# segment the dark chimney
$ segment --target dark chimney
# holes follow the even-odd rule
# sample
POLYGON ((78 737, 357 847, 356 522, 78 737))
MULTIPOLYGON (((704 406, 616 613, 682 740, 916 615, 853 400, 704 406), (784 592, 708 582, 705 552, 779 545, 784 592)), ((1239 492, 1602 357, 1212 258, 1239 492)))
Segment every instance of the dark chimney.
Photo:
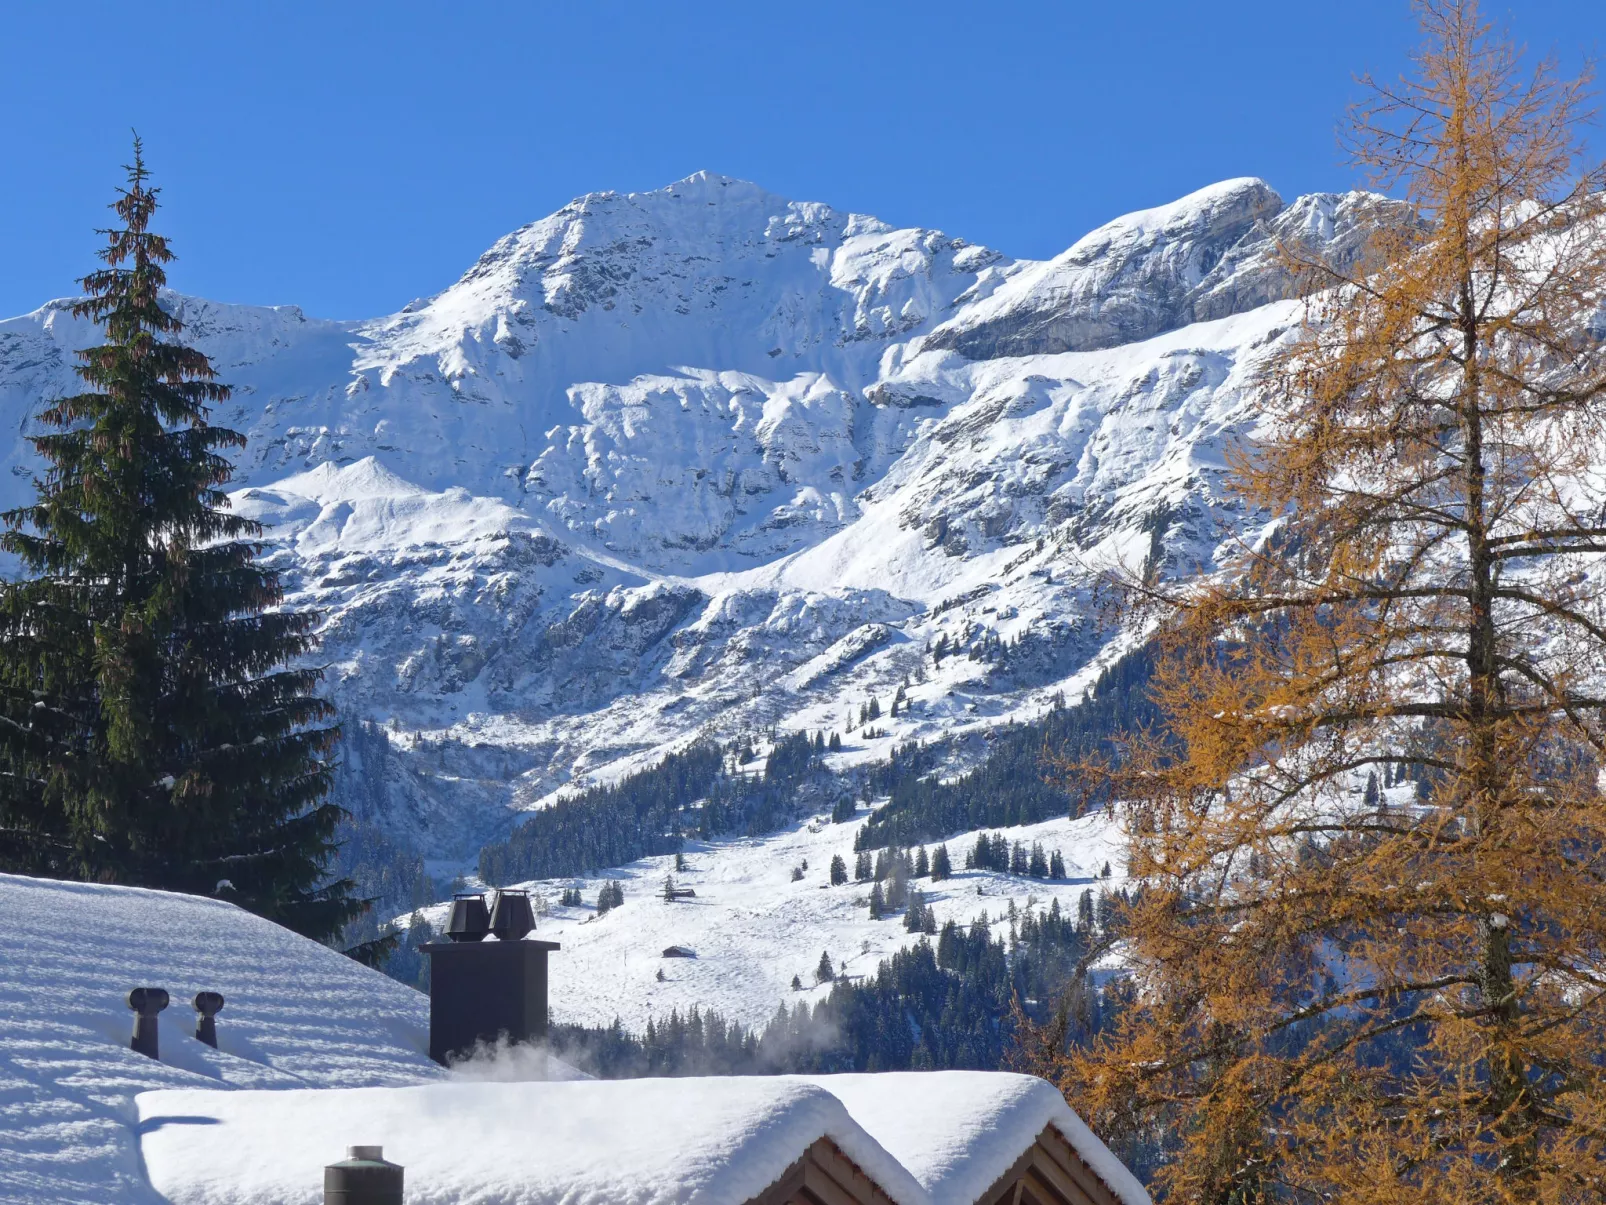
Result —
MULTIPOLYGON (((448 929, 453 941, 428 943, 419 948, 431 958, 430 989, 430 1058, 445 1065, 451 1057, 466 1054, 479 1042, 496 1042, 500 1037, 512 1042, 526 1042, 545 1036, 548 1026, 548 953, 561 947, 557 943, 530 939, 460 940, 448 929)), ((505 910, 500 899, 497 908, 507 914, 510 934, 518 929, 516 906, 510 902, 505 910)), ((530 910, 527 896, 523 901, 524 911, 530 910)))
POLYGON ((324 1205, 403 1205, 403 1167, 383 1160, 381 1146, 348 1146, 347 1160, 324 1167, 324 1205))
POLYGON ((158 1014, 169 1005, 169 994, 165 989, 141 987, 130 990, 127 999, 128 1007, 135 1012, 134 1029, 130 1045, 133 1050, 154 1059, 159 1058, 158 1014))
POLYGON ((225 1002, 224 997, 219 993, 211 991, 201 991, 193 998, 193 1006, 198 1015, 196 1024, 195 1037, 212 1048, 217 1048, 216 1014, 223 1009, 225 1002))

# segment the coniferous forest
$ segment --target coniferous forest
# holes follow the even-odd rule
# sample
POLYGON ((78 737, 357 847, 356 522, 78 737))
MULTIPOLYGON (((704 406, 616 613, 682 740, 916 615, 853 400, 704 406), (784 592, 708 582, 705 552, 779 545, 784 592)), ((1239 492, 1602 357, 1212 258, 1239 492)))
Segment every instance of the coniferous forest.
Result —
POLYGON ((1142 648, 1123 657, 1100 675, 1095 685, 1076 706, 1067 706, 1062 698, 1042 720, 997 728, 981 765, 948 783, 934 773, 942 761, 939 747, 904 746, 866 776, 862 790, 867 798, 889 797, 889 801, 870 816, 857 839, 857 848, 872 849, 888 845, 909 846, 939 840, 954 833, 1034 823, 1068 813, 1074 816, 1101 799, 1095 795, 1074 795, 1067 787, 1062 766, 1089 758, 1118 758, 1126 734, 1152 724, 1157 715, 1145 691, 1152 668, 1152 652, 1142 648))
POLYGON ((571 876, 678 850, 684 838, 743 833, 754 835, 772 831, 805 807, 811 780, 825 781, 817 763, 826 746, 823 734, 794 733, 778 739, 761 762, 747 740, 724 746, 702 741, 612 785, 592 788, 564 798, 524 820, 505 841, 483 846, 479 862, 480 877, 488 883, 509 883, 533 879, 571 876))

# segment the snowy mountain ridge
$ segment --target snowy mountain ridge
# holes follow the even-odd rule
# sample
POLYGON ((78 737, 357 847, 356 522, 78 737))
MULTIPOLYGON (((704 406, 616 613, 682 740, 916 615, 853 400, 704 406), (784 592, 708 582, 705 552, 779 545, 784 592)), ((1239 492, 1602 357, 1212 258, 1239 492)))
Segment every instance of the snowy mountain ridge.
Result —
MULTIPOLYGON (((1231 180, 1101 227, 1049 262, 1019 261, 946 235, 778 197, 748 183, 701 172, 653 193, 588 195, 502 239, 444 292, 372 321, 313 320, 297 309, 227 305, 172 293, 169 301, 235 394, 214 419, 246 432, 234 505, 263 522, 296 604, 323 610, 330 688, 345 717, 383 732, 382 764, 347 764, 346 805, 447 872, 471 863, 479 844, 568 784, 615 777, 703 734, 822 729, 846 733, 835 770, 883 758, 894 741, 956 735, 1041 711, 1059 691, 1074 697, 1129 637, 1090 598, 1099 567, 1118 560, 1182 574, 1210 566, 1217 539, 1247 522, 1219 490, 1225 445, 1254 423, 1254 366, 1298 319, 1276 243, 1297 238, 1344 257, 1393 204, 1365 193, 1282 200, 1261 180, 1231 180), (851 717, 904 684, 912 706, 865 738, 851 717), (962 649, 1003 641, 1007 657, 932 661, 926 646, 942 636, 962 649)), ((73 385, 72 352, 97 336, 56 302, 0 324, 0 407, 13 425, 0 504, 28 496, 33 415, 73 385)))

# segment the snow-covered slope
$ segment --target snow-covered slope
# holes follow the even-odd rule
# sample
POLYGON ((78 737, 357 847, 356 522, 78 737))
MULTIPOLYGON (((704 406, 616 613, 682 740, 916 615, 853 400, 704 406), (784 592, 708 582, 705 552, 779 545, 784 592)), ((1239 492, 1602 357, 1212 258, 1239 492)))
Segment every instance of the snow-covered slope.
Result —
POLYGON ((0 1202, 155 1201, 141 1165, 133 1097, 148 1089, 196 1087, 218 1089, 398 1085, 431 1081, 445 1074, 427 1058, 428 999, 322 946, 221 901, 129 888, 96 886, 0 875, 0 924, 6 944, 0 971, 0 1202), (164 987, 172 1002, 159 1018, 159 1061, 129 1049, 133 1018, 125 999, 137 987, 164 987), (197 1041, 191 1001, 198 991, 220 991, 227 1002, 217 1018, 217 1050, 197 1041))
MULTIPOLYGON (((567 784, 618 775, 696 737, 803 728, 845 733, 837 770, 882 757, 893 740, 943 736, 1038 713, 1058 690, 1073 698, 1129 636, 1089 596, 1099 570, 1116 561, 1184 574, 1209 565, 1222 531, 1245 523, 1219 490, 1225 445, 1254 421, 1255 365, 1298 318, 1274 251, 1280 239, 1349 255, 1390 204, 1362 194, 1281 200, 1260 180, 1233 180, 1109 224, 1047 263, 1020 262, 948 236, 781 198, 743 182, 702 173, 652 193, 589 195, 501 240, 451 288, 382 319, 346 323, 171 294, 169 301, 236 393, 215 417, 248 433, 234 504, 264 521, 297 603, 324 611, 330 687, 349 724, 378 734, 348 760, 342 798, 362 820, 426 855, 444 875, 471 864, 478 845, 567 784), (866 739, 848 715, 906 683, 912 706, 866 739), (938 638, 1008 650, 988 659, 925 655, 938 638)), ((96 337, 61 301, 0 325, 0 411, 18 438, 5 450, 0 505, 26 497, 32 459, 23 439, 41 402, 73 387, 72 352, 96 337)))
MULTIPOLYGON (((902 912, 870 920, 868 881, 829 886, 829 864, 835 853, 854 866, 853 842, 864 820, 834 824, 816 815, 769 836, 688 843, 679 872, 672 857, 646 858, 595 877, 524 883, 545 907, 534 936, 562 945, 551 957, 549 987, 552 1016, 556 1023, 606 1026, 618 1018, 632 1033, 697 1006, 759 1031, 775 1015, 777 1003, 818 1002, 831 988, 814 977, 823 951, 836 972, 851 979, 875 974, 879 962, 921 938, 905 929, 902 912), (621 884, 625 904, 598 915, 595 893, 609 879, 621 884), (667 904, 662 897, 666 875, 696 896, 667 904), (573 885, 581 891, 581 906, 560 905, 560 893, 573 885), (691 956, 663 956, 672 946, 691 956)), ((1006 934, 1012 913, 1045 912, 1057 901, 1061 913, 1074 918, 1080 895, 1125 887, 1123 847, 1101 812, 1081 818, 997 829, 1008 839, 1062 853, 1067 877, 1053 881, 961 868, 972 841, 948 844, 955 876, 941 882, 913 880, 940 927, 950 919, 967 929, 985 914, 995 936, 1006 934)), ((445 929, 448 903, 419 910, 438 931, 445 929)))

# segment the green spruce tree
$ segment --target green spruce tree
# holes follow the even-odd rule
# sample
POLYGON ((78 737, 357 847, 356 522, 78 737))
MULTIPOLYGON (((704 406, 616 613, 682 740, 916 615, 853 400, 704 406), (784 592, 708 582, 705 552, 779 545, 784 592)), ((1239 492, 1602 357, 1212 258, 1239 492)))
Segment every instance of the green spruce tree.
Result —
POLYGON ((817 965, 815 973, 816 983, 831 982, 835 977, 833 966, 826 951, 822 951, 821 959, 817 965))
POLYGON ((845 860, 840 854, 834 854, 831 860, 829 868, 829 881, 832 886, 842 885, 846 883, 848 878, 845 860))
POLYGON ((227 511, 228 451, 244 444, 243 435, 209 423, 209 408, 230 396, 203 353, 181 342, 182 321, 160 304, 170 246, 148 227, 157 204, 137 141, 127 184, 112 207, 119 217, 72 313, 102 327, 104 343, 78 352, 85 391, 47 405, 32 443, 45 465, 33 503, 5 513, 0 546, 20 560, 22 576, 0 588, 0 869, 216 894, 312 936, 329 937, 362 909, 345 881, 321 885, 341 811, 328 800, 335 729, 330 706, 313 694, 319 670, 287 667, 314 647, 315 614, 281 610, 282 590, 276 573, 258 562, 260 525, 227 511))
POLYGON ((868 881, 872 876, 870 854, 868 850, 860 850, 856 856, 855 863, 854 878, 856 882, 868 881))

